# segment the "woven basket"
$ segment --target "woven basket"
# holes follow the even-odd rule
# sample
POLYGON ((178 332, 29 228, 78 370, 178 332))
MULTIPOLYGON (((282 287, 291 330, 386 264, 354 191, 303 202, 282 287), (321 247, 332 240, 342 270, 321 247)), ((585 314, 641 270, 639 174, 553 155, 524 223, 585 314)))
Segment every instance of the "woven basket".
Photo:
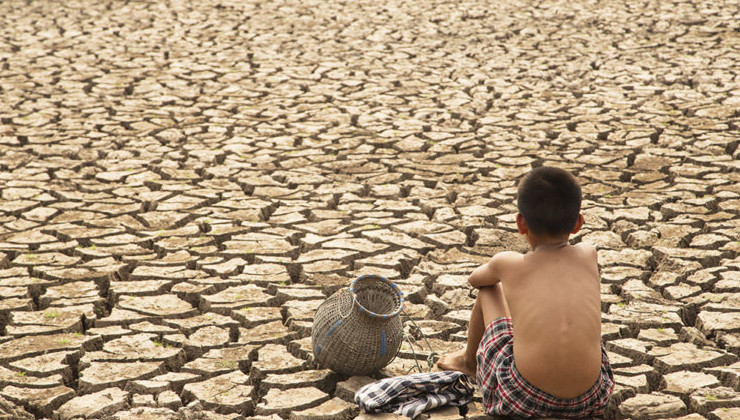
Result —
POLYGON ((395 284, 380 276, 366 275, 358 278, 352 282, 349 288, 341 289, 324 301, 316 311, 312 333, 312 346, 315 360, 321 365, 341 374, 350 375, 367 375, 377 371, 387 365, 395 358, 402 343, 403 327, 399 314, 403 308, 403 294, 395 284))

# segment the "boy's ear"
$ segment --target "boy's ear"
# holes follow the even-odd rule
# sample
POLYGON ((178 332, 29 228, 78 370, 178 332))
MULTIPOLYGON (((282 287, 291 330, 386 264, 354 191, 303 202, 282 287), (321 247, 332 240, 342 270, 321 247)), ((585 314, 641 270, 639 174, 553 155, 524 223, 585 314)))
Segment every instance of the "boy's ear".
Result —
POLYGON ((570 233, 574 234, 577 233, 581 229, 585 222, 585 220, 582 214, 579 214, 576 223, 572 232, 570 233))
POLYGON ((516 217, 516 223, 518 230, 520 234, 527 234, 529 229, 523 216, 521 213, 518 213, 516 217))

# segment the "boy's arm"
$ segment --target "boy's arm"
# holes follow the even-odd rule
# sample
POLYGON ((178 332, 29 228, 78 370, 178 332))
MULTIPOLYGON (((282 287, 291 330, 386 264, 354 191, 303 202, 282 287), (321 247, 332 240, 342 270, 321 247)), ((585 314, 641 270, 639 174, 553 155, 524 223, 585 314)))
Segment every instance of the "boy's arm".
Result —
POLYGON ((478 288, 492 286, 501 281, 501 266, 509 253, 510 252, 503 252, 493 256, 489 262, 478 267, 473 271, 468 279, 469 284, 474 288, 478 288))

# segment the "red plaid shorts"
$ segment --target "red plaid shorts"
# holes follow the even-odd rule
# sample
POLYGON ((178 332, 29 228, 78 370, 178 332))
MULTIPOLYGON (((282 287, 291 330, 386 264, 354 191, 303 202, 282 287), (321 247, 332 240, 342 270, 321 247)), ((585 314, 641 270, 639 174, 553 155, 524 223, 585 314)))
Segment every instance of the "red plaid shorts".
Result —
POLYGON ((487 327, 477 353, 477 381, 481 391, 483 403, 488 414, 504 416, 534 417, 576 418, 599 416, 603 414, 614 386, 614 378, 604 346, 602 345, 602 364, 599 378, 592 388, 579 397, 568 399, 558 398, 537 388, 525 380, 520 374, 514 365, 512 324, 510 318, 498 318, 487 327))

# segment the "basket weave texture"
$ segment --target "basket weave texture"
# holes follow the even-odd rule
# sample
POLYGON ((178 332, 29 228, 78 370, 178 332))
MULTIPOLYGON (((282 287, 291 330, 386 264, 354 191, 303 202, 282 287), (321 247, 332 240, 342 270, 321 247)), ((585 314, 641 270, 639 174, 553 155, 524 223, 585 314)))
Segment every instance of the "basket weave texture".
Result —
POLYGON ((403 294, 397 286, 382 276, 366 275, 355 279, 349 288, 341 289, 324 301, 317 310, 314 319, 312 334, 312 345, 315 359, 319 364, 343 375, 368 375, 386 366, 395 358, 401 345, 403 337, 403 327, 400 315, 404 303, 403 294))

